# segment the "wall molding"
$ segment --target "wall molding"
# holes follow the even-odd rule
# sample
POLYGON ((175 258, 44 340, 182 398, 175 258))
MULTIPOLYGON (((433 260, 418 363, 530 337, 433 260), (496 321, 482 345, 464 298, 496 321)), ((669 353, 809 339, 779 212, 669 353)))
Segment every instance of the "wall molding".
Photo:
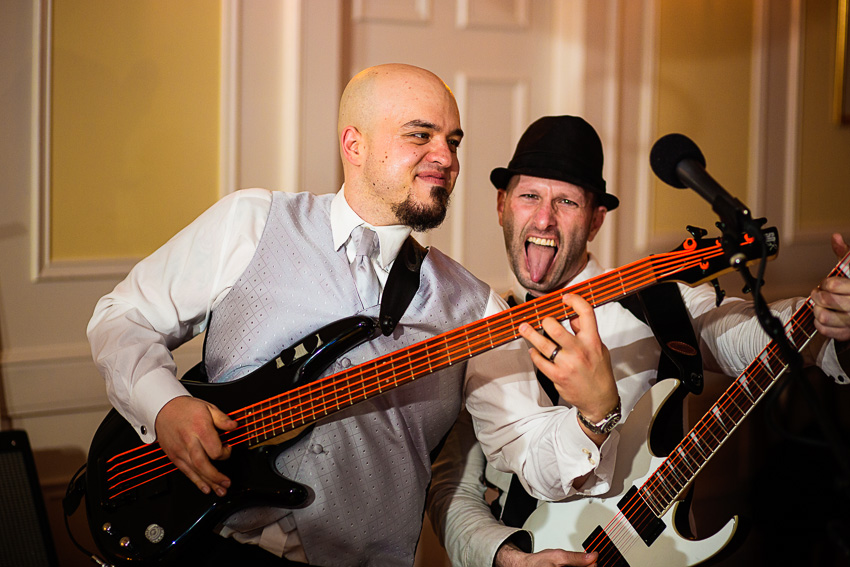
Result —
MULTIPOLYGON (((31 200, 32 214, 30 275, 33 282, 110 279, 124 277, 141 258, 109 258, 90 260, 68 260, 56 261, 51 258, 51 177, 52 73, 53 0, 40 0, 33 17, 33 69, 38 70, 33 75, 33 88, 32 155, 34 159, 32 170, 31 200)), ((236 159, 238 147, 238 120, 239 42, 240 38, 238 0, 221 0, 221 45, 219 126, 220 148, 219 164, 220 196, 235 190, 238 171, 236 159)))
MULTIPOLYGON (((509 15, 494 18, 490 21, 475 19, 475 11, 472 6, 481 0, 457 0, 456 7, 456 19, 455 24, 458 29, 473 29, 477 30, 496 29, 524 29, 530 25, 529 12, 529 0, 511 0, 513 9, 509 15)), ((493 7, 491 5, 483 7, 493 7)))
MULTIPOLYGON (((0 373, 3 377, 3 385, 8 418, 15 420, 71 414, 107 409, 111 407, 107 399, 104 383, 93 362, 89 345, 85 342, 71 343, 6 349, 0 352, 0 373)), ((172 354, 181 374, 201 360, 202 339, 196 339, 180 347, 172 354)))
POLYGON ((640 251, 663 248, 667 241, 651 231, 655 220, 649 216, 654 209, 653 174, 650 168, 648 158, 656 132, 658 96, 658 72, 659 44, 657 37, 660 20, 660 11, 657 0, 646 0, 642 8, 642 39, 640 63, 641 69, 641 82, 638 95, 638 122, 635 155, 636 161, 634 165, 636 173, 635 180, 636 209, 633 235, 635 248, 640 251))
MULTIPOLYGON (((512 144, 516 144, 529 122, 528 112, 529 85, 527 80, 517 76, 472 74, 461 72, 454 74, 454 92, 460 115, 466 117, 469 113, 471 92, 478 86, 499 86, 510 92, 511 102, 511 112, 507 119, 510 124, 510 132, 512 144)), ((464 235, 465 224, 468 218, 467 209, 468 199, 468 175, 460 175, 452 193, 452 212, 451 223, 452 239, 449 255, 459 263, 465 264, 467 243, 464 235)), ((459 151, 459 159, 462 164, 468 163, 468 145, 461 144, 459 151)), ((416 235, 424 245, 430 244, 430 233, 416 235)))
POLYGON ((798 222, 798 194, 800 190, 800 175, 801 145, 799 137, 802 129, 802 112, 801 108, 802 88, 802 62, 805 37, 805 20, 801 0, 792 0, 789 4, 788 40, 786 86, 787 104, 785 110, 786 131, 785 142, 783 198, 783 234, 781 238, 785 244, 798 243, 800 234, 798 222))

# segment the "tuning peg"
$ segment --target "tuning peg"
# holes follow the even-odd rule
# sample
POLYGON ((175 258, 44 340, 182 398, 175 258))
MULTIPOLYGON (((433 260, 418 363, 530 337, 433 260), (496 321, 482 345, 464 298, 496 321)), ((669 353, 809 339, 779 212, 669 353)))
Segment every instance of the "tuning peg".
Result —
POLYGON ((689 225, 685 229, 696 239, 700 239, 706 235, 707 231, 702 228, 689 225))

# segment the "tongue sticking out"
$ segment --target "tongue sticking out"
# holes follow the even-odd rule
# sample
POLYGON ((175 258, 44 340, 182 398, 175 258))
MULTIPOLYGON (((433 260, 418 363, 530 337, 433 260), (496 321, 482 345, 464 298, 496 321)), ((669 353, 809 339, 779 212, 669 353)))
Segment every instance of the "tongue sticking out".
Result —
POLYGON ((531 279, 538 284, 545 276, 550 266, 556 252, 556 247, 540 245, 529 242, 526 247, 527 264, 531 279))

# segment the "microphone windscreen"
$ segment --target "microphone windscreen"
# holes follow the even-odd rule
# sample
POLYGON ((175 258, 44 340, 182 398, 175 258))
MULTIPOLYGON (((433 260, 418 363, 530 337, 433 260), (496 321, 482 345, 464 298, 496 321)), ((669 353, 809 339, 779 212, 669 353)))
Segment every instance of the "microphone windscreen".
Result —
POLYGON ((689 138, 683 134, 673 133, 664 136, 655 142, 650 153, 650 164, 653 171, 659 179, 676 188, 685 188, 686 186, 681 180, 677 172, 677 166, 684 160, 689 159, 697 162, 705 168, 706 162, 704 156, 696 144, 689 138))

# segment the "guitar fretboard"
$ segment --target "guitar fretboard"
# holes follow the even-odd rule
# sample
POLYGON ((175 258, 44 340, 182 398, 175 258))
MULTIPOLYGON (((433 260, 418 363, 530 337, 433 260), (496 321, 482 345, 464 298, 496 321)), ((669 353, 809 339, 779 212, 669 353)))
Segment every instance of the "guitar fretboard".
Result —
MULTIPOLYGON (((745 370, 730 386, 641 487, 637 493, 649 508, 659 517, 663 515, 708 461, 718 450, 764 395, 788 369, 788 364, 775 341, 771 341, 745 370)), ((813 302, 810 296, 785 325, 785 333, 792 345, 799 353, 817 333, 814 325, 813 302)), ((849 253, 828 276, 833 277, 850 277, 848 270, 849 253)), ((624 515, 629 516, 629 508, 638 509, 635 503, 629 503, 624 510, 624 515)))
POLYGON ((230 415, 248 426, 226 441, 232 444, 247 435, 252 446, 264 443, 323 418, 352 405, 453 365, 518 338, 517 327, 524 322, 540 330, 544 318, 551 317, 562 320, 574 317, 576 312, 564 305, 562 299, 565 294, 579 294, 594 307, 617 300, 651 285, 691 270, 704 274, 710 271, 716 274, 720 269, 710 269, 711 262, 721 262, 723 252, 719 242, 698 250, 693 240, 681 250, 651 256, 568 288, 554 292, 497 314, 440 335, 253 405, 230 415))

